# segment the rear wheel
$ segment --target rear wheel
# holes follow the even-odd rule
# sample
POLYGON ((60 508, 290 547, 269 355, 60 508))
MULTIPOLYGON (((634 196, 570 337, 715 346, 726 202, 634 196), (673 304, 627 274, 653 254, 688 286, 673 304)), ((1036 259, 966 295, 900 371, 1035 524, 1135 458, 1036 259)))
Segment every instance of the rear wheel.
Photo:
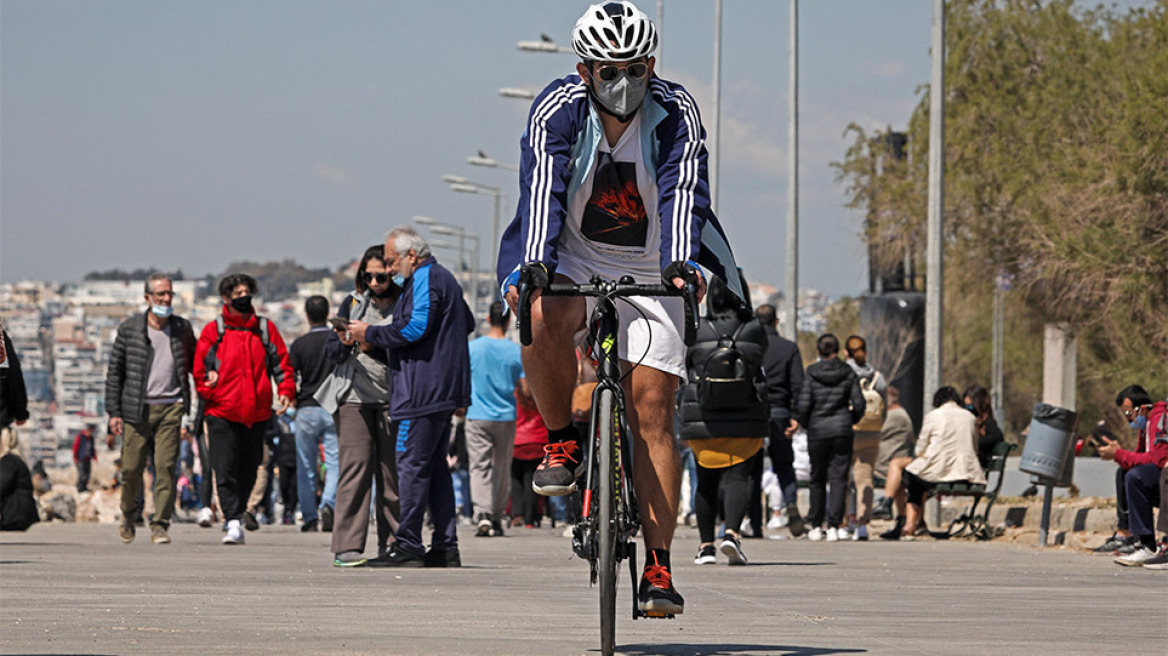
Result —
POLYGON ((616 417, 614 412, 615 398, 611 390, 603 390, 599 396, 598 429, 598 515, 599 549, 598 558, 600 598, 600 619, 602 652, 603 656, 612 656, 615 646, 616 595, 617 567, 616 550, 618 546, 616 531, 616 494, 620 472, 617 452, 618 446, 615 436, 616 417))

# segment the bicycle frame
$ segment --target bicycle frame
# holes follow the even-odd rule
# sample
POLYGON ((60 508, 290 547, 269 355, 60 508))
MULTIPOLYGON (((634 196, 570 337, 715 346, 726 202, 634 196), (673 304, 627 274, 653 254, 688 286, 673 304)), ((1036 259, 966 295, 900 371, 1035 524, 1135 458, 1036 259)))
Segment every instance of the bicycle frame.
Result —
POLYGON ((615 641, 615 604, 619 561, 628 559, 632 593, 632 619, 644 617, 672 618, 673 615, 642 612, 638 604, 635 537, 640 528, 639 508, 629 474, 634 470, 634 449, 627 420, 618 345, 620 324, 615 299, 628 296, 685 296, 684 342, 689 346, 693 343, 697 327, 697 274, 689 273, 683 290, 664 285, 637 285, 627 276, 616 282, 593 277, 588 285, 548 285, 546 275, 538 280, 529 270, 519 278, 519 328, 521 344, 531 345, 530 293, 540 287, 545 296, 589 296, 598 299, 588 322, 588 333, 598 364, 598 383, 593 393, 589 438, 585 440, 586 474, 581 516, 573 531, 573 551, 590 564, 590 585, 600 584, 601 633, 602 651, 606 656, 613 653, 615 641))

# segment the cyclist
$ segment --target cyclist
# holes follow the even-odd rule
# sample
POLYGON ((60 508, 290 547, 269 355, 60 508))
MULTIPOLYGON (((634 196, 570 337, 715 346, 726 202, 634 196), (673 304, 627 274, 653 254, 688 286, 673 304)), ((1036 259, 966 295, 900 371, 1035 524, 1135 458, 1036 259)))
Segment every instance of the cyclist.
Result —
MULTIPOLYGON (((736 271, 732 256, 710 206, 704 133, 695 101, 683 87, 653 75, 658 38, 653 23, 629 1, 616 1, 590 6, 573 30, 573 49, 581 59, 574 74, 551 82, 534 101, 521 142, 520 197, 516 216, 502 237, 498 265, 501 290, 513 311, 517 309, 519 275, 526 270, 541 282, 587 283, 594 274, 611 281, 629 275, 638 283, 668 282, 682 288, 686 276, 697 275, 700 299, 706 288, 698 262, 726 280, 725 270, 736 271)), ((619 358, 628 374, 624 384, 634 441, 635 469, 632 473, 644 526, 646 555, 638 602, 641 611, 681 614, 685 602, 672 583, 669 552, 676 523, 680 485, 680 463, 674 441, 674 396, 685 375, 685 349, 681 335, 684 302, 679 298, 632 298, 621 315, 619 358)), ((593 301, 575 297, 541 297, 537 290, 531 297, 532 345, 523 349, 524 369, 548 429, 549 443, 532 481, 535 491, 548 497, 570 494, 582 472, 580 434, 572 422, 571 401, 576 378, 574 349, 593 301)), ((736 274, 733 288, 742 295, 736 274)))

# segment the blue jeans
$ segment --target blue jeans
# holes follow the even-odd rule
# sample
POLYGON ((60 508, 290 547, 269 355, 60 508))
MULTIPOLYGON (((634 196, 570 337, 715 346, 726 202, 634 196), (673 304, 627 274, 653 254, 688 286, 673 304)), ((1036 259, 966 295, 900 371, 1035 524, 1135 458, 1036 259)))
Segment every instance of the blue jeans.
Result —
POLYGON ((683 470, 689 474, 690 486, 688 504, 688 512, 696 514, 696 508, 698 472, 695 454, 685 441, 681 441, 680 454, 683 470))
POLYGON ((463 516, 469 517, 473 517, 473 508, 470 498, 470 482, 469 471, 464 468, 451 469, 452 480, 455 497, 456 511, 463 516))
POLYGON ((318 518, 315 494, 319 469, 319 444, 323 442, 326 471, 321 506, 335 507, 339 465, 339 454, 336 429, 332 416, 322 408, 314 406, 299 408, 296 415, 297 489, 298 500, 303 522, 307 523, 318 518))

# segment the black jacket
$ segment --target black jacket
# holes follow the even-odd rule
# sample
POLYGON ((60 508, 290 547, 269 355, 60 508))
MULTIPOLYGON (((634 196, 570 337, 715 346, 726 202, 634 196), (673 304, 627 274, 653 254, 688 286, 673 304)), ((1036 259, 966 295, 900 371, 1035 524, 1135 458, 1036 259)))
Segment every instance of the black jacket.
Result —
POLYGON ((768 344, 763 360, 763 367, 767 381, 767 393, 772 412, 788 415, 794 414, 795 408, 804 379, 804 372, 802 359, 796 343, 781 337, 773 326, 764 326, 767 336, 768 344))
POLYGON ((739 312, 740 301, 731 296, 719 279, 712 278, 708 296, 709 308, 707 315, 701 320, 694 344, 687 351, 687 382, 682 391, 679 406, 682 439, 733 438, 763 438, 769 434, 769 406, 766 399, 766 386, 762 368, 763 355, 767 348, 767 337, 762 325, 755 319, 744 320, 747 314, 739 312), (732 341, 747 367, 749 379, 754 381, 753 394, 746 398, 742 408, 729 410, 716 410, 702 407, 699 402, 698 388, 705 375, 704 367, 712 353, 721 346, 730 346, 732 341))
MULTIPOLYGON (((106 412, 110 418, 122 418, 125 422, 137 423, 145 419, 144 406, 146 387, 153 358, 153 349, 147 333, 147 317, 145 313, 129 317, 119 326, 110 359, 105 387, 106 412)), ((196 341, 189 321, 173 314, 169 319, 171 331, 170 343, 176 369, 176 373, 182 392, 184 414, 189 413, 191 401, 188 377, 192 370, 196 341)))
POLYGON ((11 452, 0 458, 0 530, 9 531, 24 531, 39 520, 30 471, 19 455, 11 452))
POLYGON ((14 422, 26 420, 30 417, 27 408, 27 394, 20 363, 11 340, 5 331, 3 338, 9 366, 4 369, 0 369, 0 411, 0 428, 6 428, 14 422))
POLYGON ((853 426, 864 416, 865 402, 855 372, 847 365, 836 357, 810 365, 806 371, 806 377, 799 396, 797 419, 806 428, 809 440, 854 436, 853 426))
POLYGON ((310 331, 296 339, 288 349, 290 362, 297 378, 296 406, 299 408, 320 406, 313 396, 322 383, 334 369, 333 364, 327 360, 325 353, 325 345, 331 334, 336 340, 334 331, 325 326, 310 329, 310 331))

